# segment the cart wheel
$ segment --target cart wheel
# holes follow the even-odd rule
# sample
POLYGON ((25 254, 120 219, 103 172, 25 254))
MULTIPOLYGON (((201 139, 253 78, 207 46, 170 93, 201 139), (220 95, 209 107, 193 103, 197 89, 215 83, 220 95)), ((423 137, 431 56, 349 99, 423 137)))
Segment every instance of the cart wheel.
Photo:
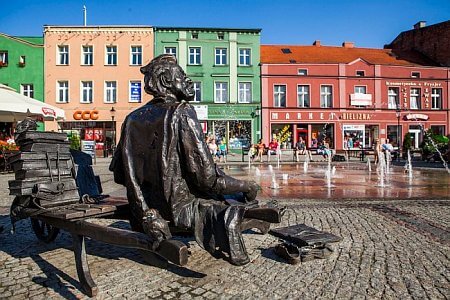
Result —
POLYGON ((47 243, 54 241, 57 236, 59 232, 59 228, 54 227, 42 221, 34 219, 31 219, 31 222, 32 228, 35 234, 39 240, 44 242, 47 243))

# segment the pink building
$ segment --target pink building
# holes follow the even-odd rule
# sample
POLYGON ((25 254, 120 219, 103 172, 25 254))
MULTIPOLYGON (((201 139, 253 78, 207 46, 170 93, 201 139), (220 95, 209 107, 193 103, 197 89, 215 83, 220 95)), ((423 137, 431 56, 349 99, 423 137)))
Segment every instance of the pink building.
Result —
POLYGON ((129 112, 142 105, 149 97, 143 91, 143 76, 140 72, 140 67, 148 63, 153 57, 154 36, 152 27, 144 26, 44 26, 44 54, 45 102, 52 104, 65 110, 67 119, 63 122, 46 124, 46 130, 55 130, 67 132, 71 135, 78 135, 82 141, 82 146, 91 147, 95 146, 98 155, 103 155, 103 150, 110 150, 119 138, 120 129, 124 119, 129 112))
POLYGON ((423 129, 430 129, 439 134, 449 134, 450 121, 449 108, 449 87, 450 69, 440 66, 417 53, 411 51, 403 53, 395 53, 388 49, 355 48, 353 43, 346 42, 340 47, 321 46, 318 40, 313 46, 261 45, 262 111, 263 140, 268 141, 275 135, 289 148, 302 137, 308 146, 313 148, 319 142, 327 140, 332 148, 342 150, 349 139, 364 147, 371 148, 376 140, 389 139, 396 148, 407 132, 411 135, 414 148, 418 147, 423 137, 423 129))

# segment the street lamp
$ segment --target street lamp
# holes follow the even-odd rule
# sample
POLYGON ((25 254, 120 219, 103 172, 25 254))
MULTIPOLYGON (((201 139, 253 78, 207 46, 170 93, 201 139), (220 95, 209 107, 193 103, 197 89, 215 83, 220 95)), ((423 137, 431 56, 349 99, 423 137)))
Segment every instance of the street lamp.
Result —
POLYGON ((397 161, 399 161, 400 157, 401 138, 400 135, 399 130, 400 132, 400 122, 401 112, 400 105, 397 105, 396 113, 397 121, 397 138, 398 150, 397 161))
POLYGON ((116 111, 114 107, 113 106, 110 110, 111 117, 113 130, 112 131, 112 142, 111 146, 112 154, 114 154, 115 147, 116 143, 115 138, 115 133, 116 129, 115 122, 115 113, 116 111))

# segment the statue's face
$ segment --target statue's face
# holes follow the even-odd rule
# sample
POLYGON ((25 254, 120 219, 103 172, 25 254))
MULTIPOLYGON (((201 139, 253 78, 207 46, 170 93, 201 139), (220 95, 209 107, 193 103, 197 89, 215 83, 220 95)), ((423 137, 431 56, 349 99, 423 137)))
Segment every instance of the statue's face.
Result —
POLYGON ((195 92, 192 80, 188 77, 186 75, 182 69, 180 68, 182 67, 176 66, 178 67, 174 67, 173 71, 174 73, 172 85, 172 91, 176 97, 180 100, 184 100, 189 101, 193 100, 195 95, 195 92))

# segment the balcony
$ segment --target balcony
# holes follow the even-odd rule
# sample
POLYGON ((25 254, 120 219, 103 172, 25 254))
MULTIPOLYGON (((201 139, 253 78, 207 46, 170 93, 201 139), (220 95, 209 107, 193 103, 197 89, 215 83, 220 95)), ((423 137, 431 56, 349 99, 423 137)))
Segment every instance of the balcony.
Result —
POLYGON ((372 104, 372 94, 367 94, 358 93, 354 94, 350 94, 350 104, 353 106, 371 106, 372 104))

